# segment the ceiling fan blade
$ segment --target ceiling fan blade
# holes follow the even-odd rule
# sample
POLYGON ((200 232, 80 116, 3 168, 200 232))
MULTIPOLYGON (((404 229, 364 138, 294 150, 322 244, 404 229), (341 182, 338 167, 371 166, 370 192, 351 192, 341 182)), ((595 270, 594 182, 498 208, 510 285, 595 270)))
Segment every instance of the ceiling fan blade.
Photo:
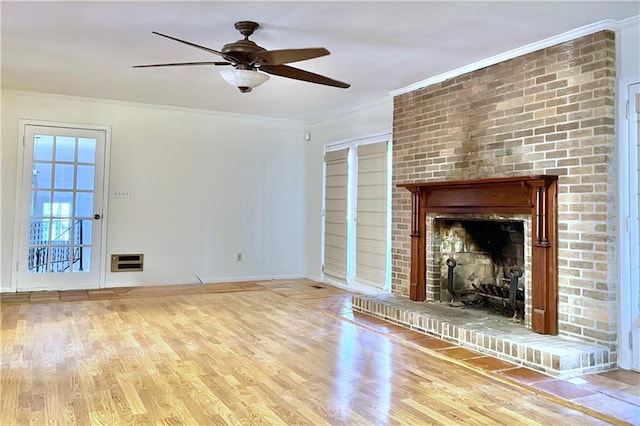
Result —
POLYGON ((207 62, 193 62, 171 63, 154 64, 140 65, 134 65, 133 68, 140 68, 161 67, 184 66, 212 65, 220 66, 227 65, 232 65, 228 62, 205 61, 207 62))
POLYGON ((253 60, 258 59, 265 65, 278 65, 300 61, 306 60, 328 55, 331 53, 325 48, 305 48, 303 49, 289 49, 253 52, 251 56, 253 60))
POLYGON ((266 72, 266 73, 280 76, 313 83, 343 88, 349 88, 350 84, 346 83, 304 70, 284 65, 278 65, 272 66, 268 65, 260 66, 260 70, 266 72))
POLYGON ((152 33, 172 40, 191 46, 200 49, 222 56, 222 53, 216 50, 199 45, 183 40, 167 35, 157 32, 153 31, 152 33))

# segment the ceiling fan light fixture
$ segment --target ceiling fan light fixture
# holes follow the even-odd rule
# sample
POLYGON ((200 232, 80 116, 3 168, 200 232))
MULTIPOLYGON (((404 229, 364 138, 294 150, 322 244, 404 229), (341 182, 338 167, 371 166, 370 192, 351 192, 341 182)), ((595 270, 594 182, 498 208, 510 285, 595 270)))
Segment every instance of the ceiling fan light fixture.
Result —
POLYGON ((269 75, 255 70, 239 69, 226 69, 219 72, 221 76, 227 83, 238 88, 242 93, 248 92, 264 83, 269 79, 269 75))

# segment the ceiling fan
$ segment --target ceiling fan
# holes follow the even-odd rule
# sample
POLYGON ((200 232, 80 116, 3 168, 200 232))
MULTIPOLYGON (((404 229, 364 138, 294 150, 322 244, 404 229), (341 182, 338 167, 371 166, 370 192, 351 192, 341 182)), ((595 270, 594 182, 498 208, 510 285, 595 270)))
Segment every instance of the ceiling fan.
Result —
POLYGON ((221 71, 223 79, 238 88, 243 93, 248 92, 268 80, 269 74, 324 85, 347 89, 351 85, 346 83, 284 64, 306 60, 329 55, 329 51, 324 48, 307 48, 297 49, 267 50, 248 39, 259 26, 257 22, 247 21, 235 22, 235 27, 245 38, 235 42, 226 44, 219 51, 154 31, 154 34, 221 56, 225 61, 188 62, 141 65, 132 66, 136 68, 211 65, 220 66, 230 66, 234 68, 221 71))

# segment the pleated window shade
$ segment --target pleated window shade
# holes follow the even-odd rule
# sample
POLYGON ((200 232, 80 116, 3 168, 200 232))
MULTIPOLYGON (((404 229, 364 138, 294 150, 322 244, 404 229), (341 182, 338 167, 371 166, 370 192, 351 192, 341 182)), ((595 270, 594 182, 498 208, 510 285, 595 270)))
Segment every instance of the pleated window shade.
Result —
POLYGON ((343 282, 347 280, 347 236, 348 192, 348 148, 325 153, 325 211, 324 274, 343 282))
POLYGON ((387 178, 388 171, 387 150, 387 142, 357 146, 357 186, 356 209, 355 256, 355 278, 358 282, 380 288, 384 287, 386 281, 387 255, 387 178))

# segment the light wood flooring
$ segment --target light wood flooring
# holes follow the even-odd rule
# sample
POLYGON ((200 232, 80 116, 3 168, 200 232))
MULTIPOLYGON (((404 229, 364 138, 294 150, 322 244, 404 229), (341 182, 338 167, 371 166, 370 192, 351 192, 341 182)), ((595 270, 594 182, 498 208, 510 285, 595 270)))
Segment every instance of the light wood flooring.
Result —
POLYGON ((110 425, 146 424, 187 425, 235 424, 240 425, 412 425, 443 424, 562 425, 632 424, 639 420, 636 401, 639 375, 613 372, 595 376, 581 394, 570 387, 578 384, 560 381, 352 311, 349 292, 304 280, 266 282, 130 288, 85 291, 3 294, 0 299, 1 320, 0 425, 47 424, 110 425), (615 400, 625 402, 612 413, 599 406, 598 397, 610 396, 603 389, 616 390, 615 400))

